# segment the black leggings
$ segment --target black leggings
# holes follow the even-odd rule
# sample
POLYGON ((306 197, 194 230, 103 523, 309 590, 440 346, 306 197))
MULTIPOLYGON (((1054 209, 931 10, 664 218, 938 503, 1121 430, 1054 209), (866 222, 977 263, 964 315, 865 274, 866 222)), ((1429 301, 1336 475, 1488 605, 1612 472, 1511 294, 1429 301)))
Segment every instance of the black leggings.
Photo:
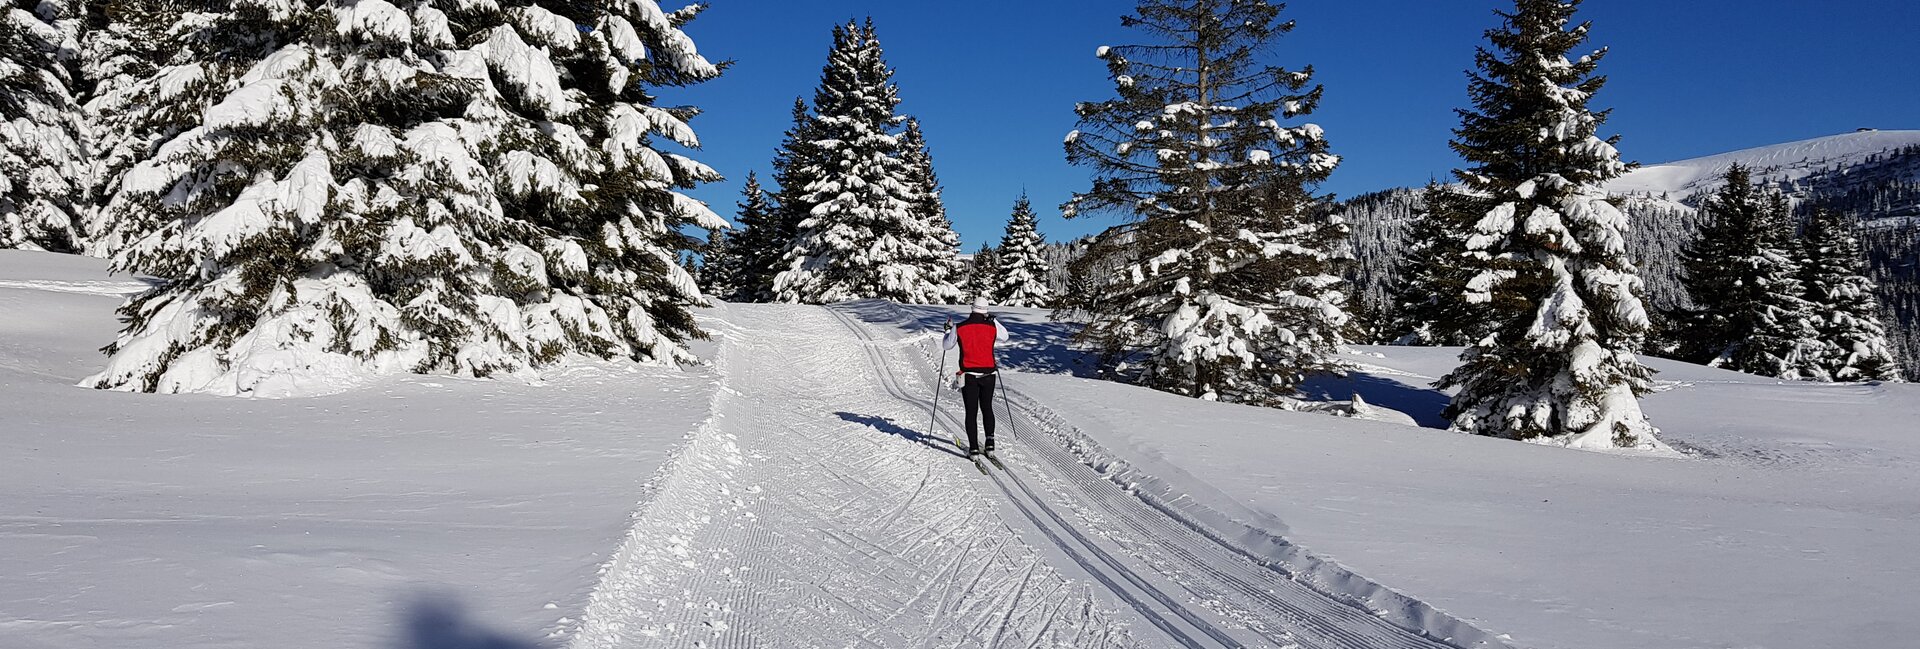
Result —
POLYGON ((992 400, 997 378, 994 374, 977 375, 966 374, 961 391, 966 411, 965 419, 970 447, 976 449, 982 448, 977 435, 980 420, 984 420, 985 432, 985 449, 994 449, 995 420, 992 400))

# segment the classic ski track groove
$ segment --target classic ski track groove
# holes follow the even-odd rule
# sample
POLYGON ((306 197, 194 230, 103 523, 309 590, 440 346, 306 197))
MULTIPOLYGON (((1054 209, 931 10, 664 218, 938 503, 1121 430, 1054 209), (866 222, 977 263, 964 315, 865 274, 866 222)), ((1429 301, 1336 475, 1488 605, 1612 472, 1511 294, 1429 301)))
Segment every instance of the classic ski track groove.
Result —
POLYGON ((1108 611, 1094 605, 1093 593, 1049 567, 1005 522, 979 482, 950 470, 954 457, 874 429, 886 427, 831 415, 836 410, 880 420, 913 421, 927 412, 888 395, 871 373, 867 345, 845 334, 833 313, 816 307, 774 306, 730 309, 729 333, 716 360, 721 378, 710 417, 661 475, 603 575, 568 646, 580 649, 667 647, 859 646, 867 647, 1058 646, 1125 647, 1138 645, 1108 611))
MULTIPOLYGON (((1076 527, 1015 471, 995 471, 990 478, 1024 516, 1113 593, 1182 645, 1197 646, 1196 638, 1177 629, 1182 625, 1221 645, 1240 646, 1244 641, 1286 646, 1335 649, 1435 649, 1500 646, 1483 632, 1461 645, 1386 621, 1351 596, 1325 592, 1295 578, 1282 567, 1259 559, 1134 494, 1098 474, 1047 433, 1030 427, 1003 446, 1020 450, 1014 461, 1032 455, 1037 461, 1015 462, 1049 487, 1053 498, 1063 501, 1083 523, 1076 527), (1116 522, 1128 535, 1101 535, 1158 579, 1172 584, 1202 606, 1199 610, 1176 601, 1080 530, 1111 529, 1116 522), (1166 607, 1180 623, 1149 611, 1130 591, 1140 593, 1166 607), (1062 539, 1062 533, 1109 569, 1105 575, 1062 539), (1207 620, 1222 619, 1230 629, 1207 620)), ((876 348, 881 344, 857 316, 829 307, 867 345, 877 371, 895 396, 926 408, 929 401, 908 391, 876 348)), ((1065 420, 1021 395, 1019 408, 1041 416, 1021 418, 1026 422, 1065 420)), ((906 354, 923 369, 933 361, 924 354, 906 354)), ((952 414, 941 412, 950 427, 960 425, 952 414)))
MULTIPOLYGON (((1023 486, 1017 491, 1007 485, 1002 476, 1012 477, 1010 473, 984 471, 1001 493, 1030 523, 1113 595, 1181 646, 1206 646, 1194 636, 1203 636, 1222 646, 1241 646, 1232 637, 1149 584, 1071 527, 1023 486)), ((885 388, 896 398, 930 407, 931 400, 918 398, 908 391, 877 348, 880 343, 855 316, 827 307, 860 340, 885 388)), ((965 424, 944 409, 936 415, 953 430, 965 424)), ((935 379, 945 379, 936 369, 935 379)))

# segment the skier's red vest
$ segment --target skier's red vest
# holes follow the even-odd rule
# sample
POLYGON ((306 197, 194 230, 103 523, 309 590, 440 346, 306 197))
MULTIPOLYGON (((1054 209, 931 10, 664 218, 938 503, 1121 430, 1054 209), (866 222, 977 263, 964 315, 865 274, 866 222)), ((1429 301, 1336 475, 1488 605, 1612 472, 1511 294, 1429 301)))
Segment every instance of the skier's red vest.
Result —
POLYGON ((961 368, 968 370, 986 370, 995 369, 994 346, 997 336, 997 326, 986 317, 975 315, 957 327, 956 334, 961 353, 961 368))

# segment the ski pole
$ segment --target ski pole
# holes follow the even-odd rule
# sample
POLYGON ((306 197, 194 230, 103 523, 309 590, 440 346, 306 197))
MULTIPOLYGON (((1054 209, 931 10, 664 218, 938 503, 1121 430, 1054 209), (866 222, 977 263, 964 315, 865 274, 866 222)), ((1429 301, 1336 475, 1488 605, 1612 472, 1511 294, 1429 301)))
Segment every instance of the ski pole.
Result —
MULTIPOLYGON (((929 422, 928 435, 939 434, 935 427, 937 423, 937 413, 941 392, 941 387, 944 377, 945 362, 947 357, 947 350, 943 339, 942 344, 941 360, 936 367, 935 379, 932 383, 934 393, 929 422)), ((943 331, 951 331, 952 321, 950 316, 943 331)))
POLYGON ((1009 429, 1009 439, 1017 435, 1017 427, 1014 422, 1013 411, 1006 389, 1005 372, 1000 372, 998 377, 998 381, 1002 398, 1003 408, 1006 412, 1006 417, 1009 429))

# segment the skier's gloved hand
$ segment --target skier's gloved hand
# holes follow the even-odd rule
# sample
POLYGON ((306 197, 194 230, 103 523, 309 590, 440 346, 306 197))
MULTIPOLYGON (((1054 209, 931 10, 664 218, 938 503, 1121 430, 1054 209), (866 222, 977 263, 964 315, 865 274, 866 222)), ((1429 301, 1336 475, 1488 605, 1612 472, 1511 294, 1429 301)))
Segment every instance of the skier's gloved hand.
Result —
POLYGON ((954 326, 953 320, 949 319, 944 323, 943 327, 943 331, 949 331, 953 330, 954 326))
POLYGON ((956 372, 954 375, 950 385, 951 389, 958 391, 962 389, 964 380, 963 381, 964 373, 962 372, 956 372))

